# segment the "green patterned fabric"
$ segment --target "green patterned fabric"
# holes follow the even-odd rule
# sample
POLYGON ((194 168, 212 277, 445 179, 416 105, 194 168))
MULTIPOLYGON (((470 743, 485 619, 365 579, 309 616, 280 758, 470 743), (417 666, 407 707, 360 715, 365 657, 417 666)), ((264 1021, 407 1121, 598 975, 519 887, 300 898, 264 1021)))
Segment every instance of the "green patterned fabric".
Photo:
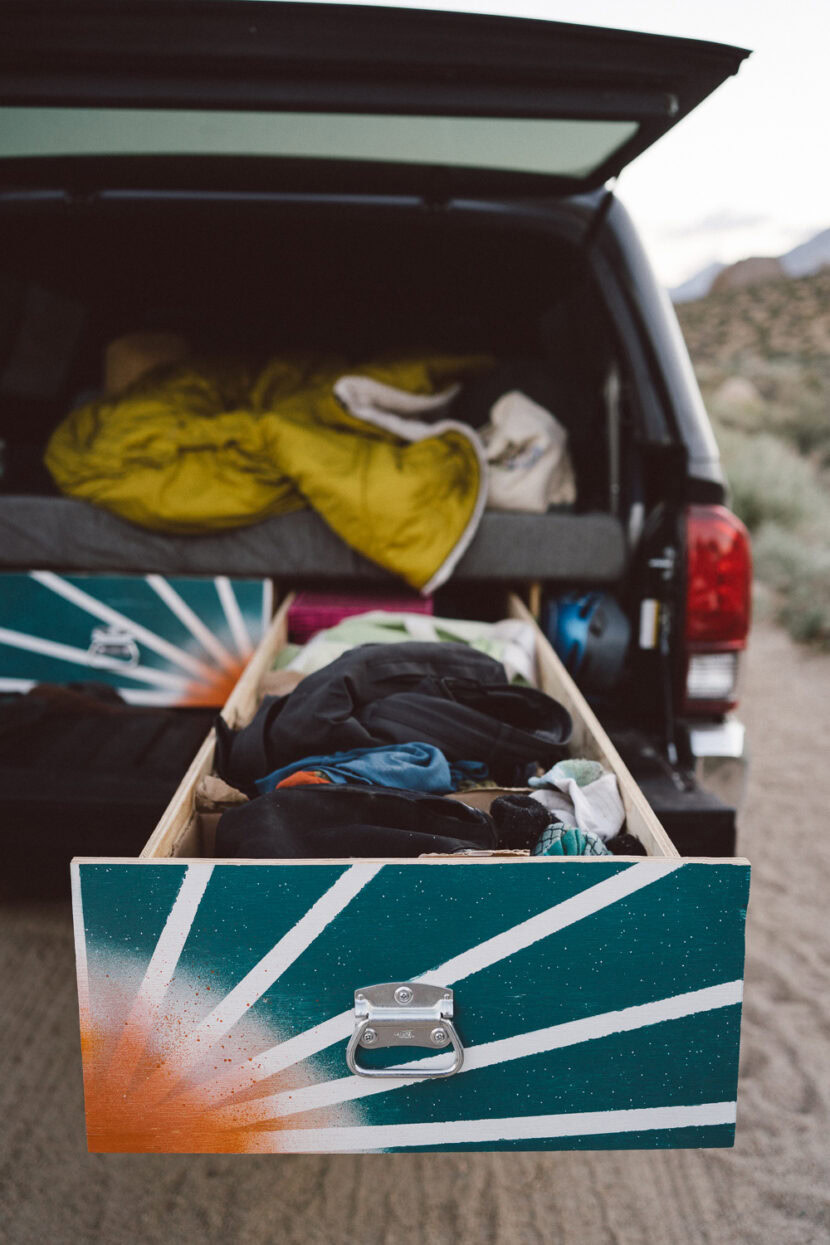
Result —
POLYGON ((535 856, 563 856, 606 856, 611 854, 600 838, 591 832, 584 832, 577 827, 568 828, 558 823, 554 823, 546 828, 533 848, 531 854, 535 856))
POLYGON ((374 610, 345 618, 335 625, 319 632, 303 647, 289 646, 276 657, 275 668, 289 668, 306 674, 315 673, 358 645, 396 643, 409 641, 444 642, 466 644, 502 663, 511 681, 535 684, 535 634, 532 626, 520 620, 506 619, 493 623, 443 618, 414 613, 374 610))

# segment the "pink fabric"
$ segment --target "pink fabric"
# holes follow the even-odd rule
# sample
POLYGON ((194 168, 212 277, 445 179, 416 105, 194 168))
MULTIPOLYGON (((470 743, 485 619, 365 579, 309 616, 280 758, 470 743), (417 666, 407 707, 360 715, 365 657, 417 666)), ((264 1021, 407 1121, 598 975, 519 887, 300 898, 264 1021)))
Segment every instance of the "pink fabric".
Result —
POLYGON ((334 626, 345 618, 375 610, 383 610, 396 613, 405 612, 432 615, 434 611, 432 599, 416 594, 399 593, 392 595, 380 593, 343 594, 333 593, 304 592, 298 593, 289 611, 288 619, 289 639, 296 644, 304 644, 318 632, 334 626))

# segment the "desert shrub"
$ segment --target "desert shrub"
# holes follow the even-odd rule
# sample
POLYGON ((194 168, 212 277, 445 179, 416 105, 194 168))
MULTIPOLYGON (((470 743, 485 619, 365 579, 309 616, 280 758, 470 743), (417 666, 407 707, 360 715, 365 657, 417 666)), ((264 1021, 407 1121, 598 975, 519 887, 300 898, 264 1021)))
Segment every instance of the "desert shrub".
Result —
POLYGON ((779 591, 787 591, 800 582, 816 583, 825 580, 830 591, 830 549, 825 545, 805 541, 803 532, 788 530, 775 523, 765 523, 753 537, 753 552, 755 571, 761 579, 779 591))
POLYGON ((776 431, 790 440, 798 451, 804 455, 815 456, 822 465, 830 464, 830 385, 826 393, 805 393, 791 409, 773 415, 776 431))
POLYGON ((729 366, 705 364, 696 369, 708 410, 715 421, 724 426, 775 434, 787 441, 802 455, 815 457, 822 466, 830 462, 830 359, 816 360, 793 356, 765 358, 752 354, 744 354, 732 360, 729 366), (729 382, 736 379, 749 382, 756 395, 756 401, 736 401, 730 397, 729 382))
POLYGON ((830 649, 830 267, 810 277, 772 281, 739 289, 714 291, 708 297, 678 307, 678 313, 721 450, 723 465, 731 487, 731 505, 752 530, 758 611, 785 624, 795 638, 830 649))
POLYGON ((774 615, 797 640, 830 648, 830 521, 825 515, 822 523, 814 519, 810 529, 789 530, 774 522, 764 523, 753 539, 753 554, 756 577, 775 591, 774 615))
POLYGON ((772 591, 771 613, 797 640, 830 650, 830 491, 823 487, 814 464, 798 454, 787 442, 769 433, 747 433, 730 427, 716 430, 732 494, 732 506, 752 531, 755 578, 772 591))
POLYGON ((751 433, 724 426, 715 427, 730 487, 732 507, 752 531, 765 522, 775 522, 785 528, 791 529, 813 518, 817 511, 830 510, 830 500, 820 484, 813 466, 780 438, 770 433, 751 433))

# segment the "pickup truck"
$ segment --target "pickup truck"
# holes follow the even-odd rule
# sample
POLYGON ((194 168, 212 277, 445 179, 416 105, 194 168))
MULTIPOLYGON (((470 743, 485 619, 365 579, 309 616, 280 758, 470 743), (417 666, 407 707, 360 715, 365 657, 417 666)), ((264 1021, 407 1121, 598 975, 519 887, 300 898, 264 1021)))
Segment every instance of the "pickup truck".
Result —
MULTIPOLYGON (((0 10, 0 213, 4 236, 0 411, 5 467, 0 495, 0 570, 78 603, 78 576, 139 577, 199 630, 174 578, 213 581, 226 606, 230 576, 288 589, 395 589, 391 575, 341 540, 313 510, 296 510, 227 532, 159 533, 55 490, 41 466, 46 441, 80 396, 98 388, 106 345, 137 330, 185 336, 209 353, 299 351, 366 359, 413 348, 487 357, 505 382, 554 414, 567 430, 576 483, 576 501, 540 513, 488 510, 433 604, 447 618, 535 617, 566 663, 544 646, 545 687, 570 707, 583 748, 618 772, 628 816, 650 859, 559 863, 215 862, 194 813, 194 784, 211 770, 212 734, 195 757, 192 733, 166 754, 184 782, 152 835, 165 800, 116 791, 83 775, 51 797, 46 818, 62 824, 64 852, 99 857, 72 865, 91 1148, 284 1150, 731 1144, 734 1120, 747 869, 732 857, 744 763, 743 728, 733 716, 750 615, 751 558, 746 530, 731 512, 717 449, 676 320, 612 183, 621 170, 740 68, 746 51, 703 42, 508 18, 317 4, 12 0, 0 10), (459 1032, 451 1075, 409 1068, 377 1090, 335 1052, 350 1031, 352 1001, 361 1027, 415 1001, 435 1033, 451 1034, 453 981, 459 1032), (240 1075, 192 1081, 206 1025, 232 1016, 240 1075), (627 636, 613 679, 594 680, 591 666, 608 651, 610 619, 627 636), (259 1096, 242 1126, 223 1097, 249 1088, 245 1060, 255 1060, 259 1096), (230 992, 209 1014, 194 1000, 205 973, 219 973, 230 992), (181 1051, 169 1033, 170 1016, 201 1017, 181 1051), (268 1011, 239 1012, 242 982, 268 1011), (252 954, 275 987, 271 1001, 256 985, 252 954), (571 604, 571 645, 559 634, 563 602, 571 604), (648 1084, 634 1091, 632 1065, 648 1084)), ((91 660, 139 678, 124 611, 100 598, 91 660)), ((224 710, 235 725, 254 712, 257 678, 285 640, 283 609, 224 710)), ((9 802, 26 828, 51 771, 45 742, 30 748, 24 793, 9 802)), ((22 649, 68 659, 59 634, 23 643, 32 619, 3 617, 0 662, 22 649)))
MULTIPOLYGON (((489 512, 437 603, 443 613, 483 612, 491 584, 536 585, 541 612, 562 593, 610 593, 627 617, 633 639, 613 691, 600 695, 600 715, 683 852, 731 855, 744 769, 743 726, 733 717, 750 613, 750 556, 746 531, 726 507, 727 492, 715 442, 673 313, 655 281, 632 222, 608 183, 740 65, 744 51, 694 41, 501 18, 330 6, 52 4, 4 5, 0 61, 5 364, 0 386, 5 465, 0 496, 0 568, 11 570, 273 576, 296 585, 382 581, 382 572, 337 541, 315 515, 286 516, 234 534, 160 538, 56 493, 41 466, 44 443, 79 391, 95 387, 106 342, 133 328, 186 331, 222 349, 286 346, 360 354, 422 344, 495 356, 568 427, 579 487, 575 506, 538 515, 489 512)), ((596 626, 582 644, 600 643, 596 626)))

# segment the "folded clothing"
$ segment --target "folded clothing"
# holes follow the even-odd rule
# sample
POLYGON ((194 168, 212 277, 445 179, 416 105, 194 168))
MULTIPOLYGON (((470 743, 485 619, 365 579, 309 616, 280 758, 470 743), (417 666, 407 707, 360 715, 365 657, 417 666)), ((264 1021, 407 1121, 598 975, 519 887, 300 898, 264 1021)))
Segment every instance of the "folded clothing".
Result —
POLYGON ((529 763, 551 765, 562 756, 571 731, 571 717, 561 705, 537 689, 508 685, 502 664, 475 650, 455 643, 413 643, 360 646, 306 679, 286 698, 265 698, 250 725, 235 732, 220 717, 217 721, 216 772, 231 785, 254 794, 257 780, 290 762, 351 749, 418 741, 437 747, 451 763, 473 758, 484 763, 497 782, 512 786, 518 771, 523 783, 529 763))
POLYGON ((331 783, 342 784, 351 783, 423 791, 442 795, 455 790, 463 780, 487 780, 487 766, 475 761, 461 761, 451 765, 439 749, 424 743, 415 742, 372 748, 337 752, 333 754, 311 756, 278 769, 255 783, 258 792, 265 793, 285 784, 286 780, 298 772, 313 771, 331 783))
POLYGON ((412 791, 329 784, 280 788, 247 803, 227 810, 220 819, 216 835, 216 854, 221 857, 256 859, 266 858, 411 857, 426 853, 453 853, 466 849, 493 849, 497 841, 494 823, 487 814, 443 797, 412 791))
POLYGON ((606 856, 611 854, 603 841, 596 835, 590 832, 584 832, 577 827, 566 827, 560 824, 552 824, 544 831, 530 853, 534 856, 563 856, 606 856))
POLYGON ((247 802, 247 797, 213 774, 207 774, 200 779, 197 785, 195 793, 195 806, 197 811, 201 813, 214 813, 221 812, 227 807, 247 802))
POLYGON ((623 832, 606 841, 606 845, 610 853, 616 855, 625 855, 646 856, 647 852, 641 841, 634 834, 623 832))
POLYGON ((422 611, 394 612, 384 609, 376 609, 348 617, 325 630, 320 631, 299 650, 288 648, 289 661, 277 663, 288 670, 308 674, 323 668, 351 649, 366 643, 438 642, 461 643, 472 647, 502 663, 509 680, 517 679, 536 686, 536 632, 532 624, 516 619, 505 619, 492 623, 425 616, 422 611))
POLYGON ((534 796, 552 815, 550 820, 566 827, 578 827, 585 832, 592 832, 605 842, 619 833, 625 821, 625 812, 615 775, 596 761, 583 759, 567 759, 558 762, 553 768, 540 777, 530 777, 529 786, 536 788, 534 796))
POLYGON ((321 771, 298 769, 291 772, 276 784, 278 788, 326 784, 332 784, 332 779, 321 771))
POLYGON ((497 827, 500 848, 518 850, 530 850, 538 841, 550 823, 550 817, 542 805, 528 794, 510 794, 496 797, 490 806, 490 813, 497 827))

